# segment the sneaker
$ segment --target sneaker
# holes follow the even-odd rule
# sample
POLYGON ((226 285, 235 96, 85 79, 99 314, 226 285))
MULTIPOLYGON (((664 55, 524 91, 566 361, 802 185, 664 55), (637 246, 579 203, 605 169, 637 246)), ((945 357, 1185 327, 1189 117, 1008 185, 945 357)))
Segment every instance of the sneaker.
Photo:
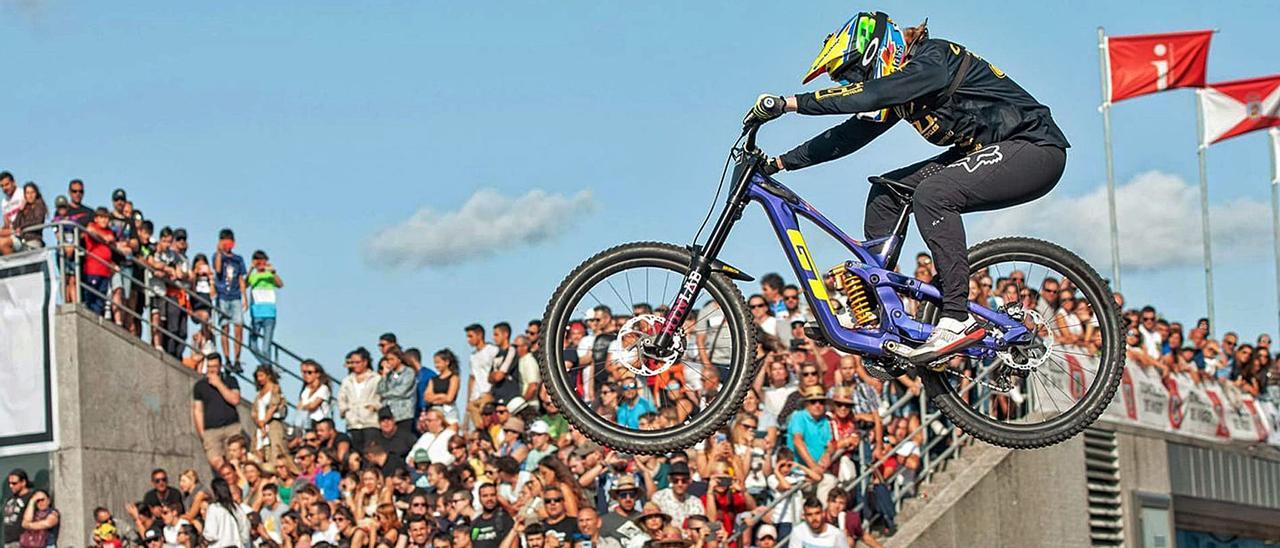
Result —
POLYGON ((944 318, 939 321, 926 341, 915 349, 908 357, 909 361, 916 365, 937 364, 945 367, 945 358, 981 340, 986 334, 986 330, 970 317, 966 317, 963 321, 950 318, 944 318))

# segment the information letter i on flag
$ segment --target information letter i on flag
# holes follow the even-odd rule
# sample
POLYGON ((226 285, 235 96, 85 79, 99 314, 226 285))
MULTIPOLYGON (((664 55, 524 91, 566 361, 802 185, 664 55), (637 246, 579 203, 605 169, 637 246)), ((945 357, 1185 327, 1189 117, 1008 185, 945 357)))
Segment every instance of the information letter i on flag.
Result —
POLYGON ((1106 102, 1112 103, 1129 98, 1176 88, 1204 86, 1209 45, 1213 33, 1212 29, 1169 33, 1107 37, 1105 43, 1107 82, 1106 102))

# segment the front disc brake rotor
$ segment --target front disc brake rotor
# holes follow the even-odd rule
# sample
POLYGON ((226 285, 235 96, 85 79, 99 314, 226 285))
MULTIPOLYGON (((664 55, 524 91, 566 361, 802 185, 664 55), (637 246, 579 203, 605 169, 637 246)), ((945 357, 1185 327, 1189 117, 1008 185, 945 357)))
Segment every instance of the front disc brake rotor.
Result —
POLYGON ((654 314, 643 314, 630 319, 620 329, 616 340, 617 348, 611 348, 609 352, 609 361, 618 364, 639 377, 650 377, 662 374, 675 364, 685 352, 686 344, 686 337, 683 329, 678 330, 668 346, 661 348, 655 347, 655 340, 665 324, 665 318, 654 314))

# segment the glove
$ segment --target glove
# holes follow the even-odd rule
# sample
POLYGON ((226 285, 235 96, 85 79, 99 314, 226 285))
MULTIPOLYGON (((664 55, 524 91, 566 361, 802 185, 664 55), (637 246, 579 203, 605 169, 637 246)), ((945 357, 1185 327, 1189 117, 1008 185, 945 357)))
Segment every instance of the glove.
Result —
POLYGON ((785 112, 785 100, 783 97, 769 94, 761 94, 754 105, 747 114, 744 119, 744 125, 749 125, 753 123, 761 124, 782 116, 785 112))
POLYGON ((771 176, 781 170, 779 166, 780 162, 778 157, 770 157, 759 167, 759 171, 766 176, 771 176))

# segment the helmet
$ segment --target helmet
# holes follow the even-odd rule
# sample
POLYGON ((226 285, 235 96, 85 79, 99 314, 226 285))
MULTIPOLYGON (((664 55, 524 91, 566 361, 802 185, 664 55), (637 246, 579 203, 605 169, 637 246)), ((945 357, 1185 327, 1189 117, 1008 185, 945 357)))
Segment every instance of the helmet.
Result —
POLYGON ((888 75, 900 69, 904 61, 906 46, 905 40, 899 27, 883 12, 858 12, 840 30, 827 36, 820 53, 813 63, 802 83, 807 83, 825 72, 832 80, 846 84, 873 79, 888 75))

